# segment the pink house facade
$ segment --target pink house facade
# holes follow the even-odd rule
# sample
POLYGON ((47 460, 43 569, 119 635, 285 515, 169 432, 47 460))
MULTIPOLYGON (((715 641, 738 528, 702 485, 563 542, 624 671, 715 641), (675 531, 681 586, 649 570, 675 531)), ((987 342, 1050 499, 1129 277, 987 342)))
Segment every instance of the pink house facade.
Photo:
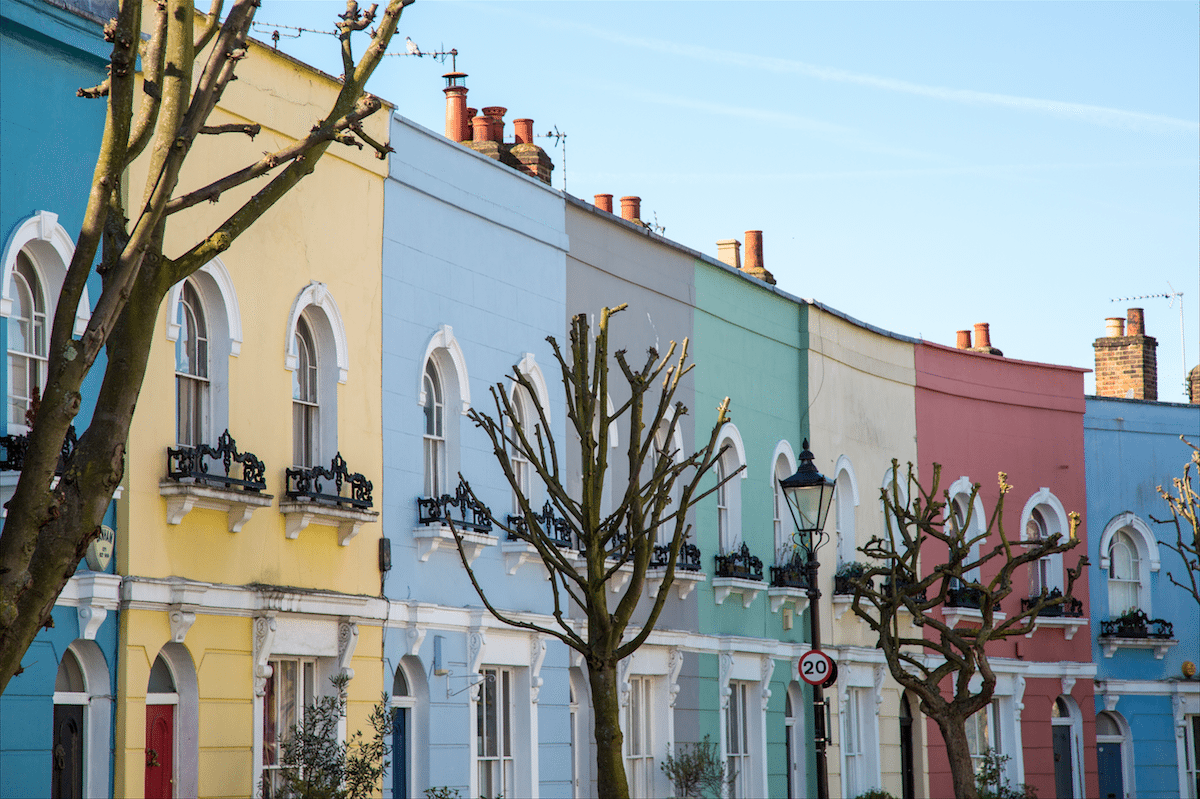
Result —
MULTIPOLYGON (((1088 529, 1084 460, 1084 369, 1004 359, 988 342, 986 326, 977 326, 977 347, 971 350, 968 331, 961 332, 957 349, 923 341, 915 346, 918 469, 922 484, 928 487, 935 463, 942 464, 939 494, 948 490, 951 503, 966 511, 974 482, 981 486, 969 525, 984 527, 999 497, 998 472, 1005 472, 1012 489, 1005 498, 1004 529, 1009 540, 1069 533, 1068 514, 1077 512, 1083 517, 1078 533, 1082 543, 1070 552, 1034 564, 1015 575, 1015 590, 1002 602, 1002 612, 1018 613, 1021 600, 1042 590, 1065 587, 1066 572, 1087 550, 1088 529)), ((1090 645, 1087 571, 1071 591, 1080 602, 1062 606, 1061 614, 1042 619, 1031 633, 993 644, 989 659, 999 678, 992 706, 973 717, 967 729, 976 756, 991 748, 1007 758, 1004 775, 1013 787, 1026 782, 1042 797, 1098 796, 1093 678, 1095 674, 1090 645)), ((949 765, 941 738, 932 722, 928 731, 931 797, 953 796, 949 765)), ((956 626, 968 626, 981 615, 967 595, 943 613, 956 626)), ((924 565, 928 569, 940 554, 929 548, 924 565)), ((985 552, 998 541, 992 535, 983 545, 985 552)))

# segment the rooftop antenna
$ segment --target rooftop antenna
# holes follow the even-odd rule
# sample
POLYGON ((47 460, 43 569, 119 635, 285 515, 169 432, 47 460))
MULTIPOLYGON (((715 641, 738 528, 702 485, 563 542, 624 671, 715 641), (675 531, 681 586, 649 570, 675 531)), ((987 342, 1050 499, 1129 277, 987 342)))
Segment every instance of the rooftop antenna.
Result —
POLYGON ((1183 380, 1187 380, 1188 373, 1186 351, 1186 345, 1183 303, 1184 292, 1175 291, 1168 280, 1169 293, 1163 293, 1116 298, 1111 299, 1110 302, 1120 302, 1152 298, 1168 298, 1168 307, 1172 307, 1178 297, 1180 325, 1182 370, 1183 380))
POLYGON ((558 130, 556 125, 553 130, 541 135, 535 135, 535 138, 553 138, 555 148, 562 144, 562 170, 563 182, 562 191, 566 191, 567 164, 566 143, 567 134, 558 130))

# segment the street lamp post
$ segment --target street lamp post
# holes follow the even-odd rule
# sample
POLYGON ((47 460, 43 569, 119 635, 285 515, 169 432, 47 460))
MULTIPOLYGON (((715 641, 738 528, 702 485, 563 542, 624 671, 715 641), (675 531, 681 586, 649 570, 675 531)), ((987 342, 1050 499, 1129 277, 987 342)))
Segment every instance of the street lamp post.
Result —
MULTIPOLYGON (((797 473, 779 481, 787 500, 797 530, 792 539, 806 556, 811 647, 815 650, 820 650, 819 596, 817 551, 827 538, 824 528, 836 484, 820 474, 813 463, 813 454, 809 449, 809 442, 805 438, 797 473)), ((822 685, 813 685, 815 756, 817 775, 817 799, 829 799, 829 792, 826 749, 828 742, 824 693, 822 685)))

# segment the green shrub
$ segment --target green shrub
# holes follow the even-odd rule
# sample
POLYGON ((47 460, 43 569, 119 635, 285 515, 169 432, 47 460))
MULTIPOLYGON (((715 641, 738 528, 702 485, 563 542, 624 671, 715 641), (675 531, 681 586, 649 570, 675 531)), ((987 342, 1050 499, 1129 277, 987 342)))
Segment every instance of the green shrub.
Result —
POLYGON ((675 795, 678 799, 699 799, 707 793, 715 797, 722 797, 726 783, 732 783, 737 773, 726 774, 726 765, 721 756, 718 745, 711 742, 709 734, 699 743, 679 745, 678 757, 674 757, 669 753, 660 767, 674 785, 675 795))

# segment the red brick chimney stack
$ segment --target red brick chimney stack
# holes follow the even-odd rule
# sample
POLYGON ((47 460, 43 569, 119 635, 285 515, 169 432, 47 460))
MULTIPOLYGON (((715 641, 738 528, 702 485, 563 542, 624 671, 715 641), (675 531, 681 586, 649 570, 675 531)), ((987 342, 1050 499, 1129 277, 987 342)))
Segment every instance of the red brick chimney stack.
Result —
POLYGON ((752 276, 773 285, 776 281, 771 273, 765 269, 763 255, 763 234, 761 230, 745 231, 745 265, 742 270, 752 276))
POLYGON ((514 136, 516 144, 533 144, 533 119, 522 118, 514 120, 514 136))
POLYGON ((624 196, 620 199, 621 205, 621 214, 622 218, 628 221, 640 220, 640 197, 634 196, 624 196))
POLYGON ((595 206, 600 210, 609 213, 613 213, 613 194, 596 194, 594 196, 595 206))
POLYGON ((1156 339, 1145 334, 1144 309, 1130 308, 1124 323, 1124 331, 1119 317, 1106 320, 1106 336, 1094 340, 1096 392, 1097 396, 1150 400, 1157 400, 1157 384, 1156 339))
POLYGON ((466 97, 468 90, 464 83, 466 73, 453 72, 443 75, 446 81, 444 92, 446 96, 446 109, 445 136, 453 141, 460 142, 470 139, 469 121, 474 112, 466 107, 466 97))
POLYGON ((970 330, 958 330, 957 335, 956 348, 968 350, 972 348, 972 334, 970 330))

